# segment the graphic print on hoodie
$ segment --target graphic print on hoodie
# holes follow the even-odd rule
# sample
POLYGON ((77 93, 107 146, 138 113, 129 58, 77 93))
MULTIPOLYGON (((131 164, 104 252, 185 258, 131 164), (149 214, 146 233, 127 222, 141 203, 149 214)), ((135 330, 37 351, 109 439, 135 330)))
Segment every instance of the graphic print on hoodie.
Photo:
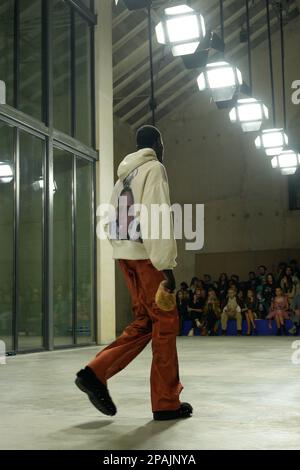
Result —
MULTIPOLYGON (((132 181, 134 177, 139 173, 137 168, 123 180, 123 188, 118 199, 117 217, 116 224, 116 232, 118 240, 130 240, 142 243, 142 239, 140 236, 137 238, 133 238, 130 228, 134 221, 135 216, 129 214, 131 207, 135 204, 133 192, 131 186, 132 181)), ((136 231, 138 233, 140 233, 140 223, 137 224, 136 231)))
POLYGON ((163 164, 158 161, 155 151, 149 148, 145 148, 126 156, 119 166, 118 171, 118 175, 119 179, 115 185, 111 198, 110 203, 115 209, 117 220, 113 223, 106 223, 105 229, 113 248, 113 259, 130 259, 134 260, 145 259, 149 259, 158 270, 172 269, 176 266, 177 246, 174 236, 172 214, 170 213, 169 217, 170 237, 164 238, 161 231, 158 238, 151 238, 145 228, 151 227, 151 220, 147 220, 147 224, 140 220, 139 240, 131 240, 125 229, 119 240, 118 230, 113 231, 117 223, 121 227, 128 227, 131 220, 128 211, 132 201, 136 204, 142 204, 146 209, 148 214, 151 215, 151 208, 153 204, 158 205, 164 204, 170 207, 169 185, 165 168, 163 164), (118 219, 119 198, 122 192, 127 197, 126 204, 126 210, 119 221, 118 219), (111 236, 114 232, 118 236, 111 236), (130 185, 130 191, 127 189, 130 185))

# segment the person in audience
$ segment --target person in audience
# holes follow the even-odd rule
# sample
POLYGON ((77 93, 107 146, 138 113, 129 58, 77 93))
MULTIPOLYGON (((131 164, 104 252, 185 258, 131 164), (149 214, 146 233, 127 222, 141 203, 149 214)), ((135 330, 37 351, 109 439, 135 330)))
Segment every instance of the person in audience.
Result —
POLYGON ((277 269, 276 278, 276 283, 279 284, 281 280, 284 275, 287 265, 288 264, 284 262, 280 262, 278 265, 277 269))
POLYGON ((203 290, 204 289, 205 291, 205 285, 203 280, 199 279, 198 279, 196 283, 196 288, 203 290))
POLYGON ((187 283, 184 281, 182 283, 181 281, 180 288, 180 289, 184 291, 188 291, 188 287, 189 288, 187 283))
MULTIPOLYGON (((228 285, 228 291, 229 293, 229 289, 231 289, 235 290, 236 295, 239 289, 237 284, 235 280, 231 279, 230 278, 228 285)), ((227 294, 227 298, 228 298, 228 293, 227 294)), ((227 299, 225 300, 227 301, 227 299)))
POLYGON ((295 297, 293 301, 292 307, 293 315, 293 319, 292 317, 293 322, 293 326, 289 331, 289 333, 293 334, 294 336, 298 336, 300 332, 300 293, 298 293, 295 297))
POLYGON ((271 305, 270 312, 267 317, 269 321, 269 327, 272 328, 272 324, 271 323, 272 319, 275 319, 277 328, 277 336, 284 334, 286 335, 287 333, 285 326, 285 320, 289 318, 289 306, 287 296, 283 292, 281 287, 277 287, 275 291, 275 296, 273 300, 271 305))
POLYGON ((237 294, 237 300, 238 304, 240 307, 241 308, 242 320, 246 319, 246 314, 247 308, 245 302, 245 297, 244 290, 240 288, 237 294))
POLYGON ((228 277, 226 273, 221 273, 219 279, 217 283, 217 289, 218 295, 220 302, 221 308, 223 308, 225 304, 227 298, 228 288, 228 277))
POLYGON ((294 273, 298 278, 299 280, 300 278, 300 268, 298 264, 297 260, 293 259, 291 260, 290 261, 289 266, 291 267, 294 273))
POLYGON ((238 292, 240 285, 240 280, 238 275, 234 274, 232 275, 230 280, 232 281, 235 286, 238 292))
POLYGON ((185 282, 181 282, 180 287, 176 294, 176 300, 178 300, 178 296, 179 292, 181 292, 184 298, 185 298, 189 300, 189 288, 187 283, 185 282))
POLYGON ((220 302, 214 289, 210 288, 208 292, 207 300, 205 304, 204 311, 205 317, 206 315, 207 332, 209 336, 216 336, 217 334, 218 327, 221 314, 220 302))
POLYGON ((201 329, 203 326, 202 319, 202 315, 203 315, 206 298, 206 294, 204 289, 201 289, 197 288, 193 296, 192 300, 189 301, 188 310, 188 312, 192 321, 192 327, 188 335, 189 336, 194 336, 195 331, 195 327, 201 329))
POLYGON ((294 275, 295 289, 295 298, 299 293, 300 295, 300 274, 296 274, 294 275))
POLYGON ((236 289, 231 287, 228 291, 228 299, 221 316, 222 332, 223 335, 226 335, 227 330, 227 326, 228 320, 232 320, 232 319, 236 320, 237 324, 238 335, 240 336, 242 333, 242 319, 241 308, 238 304, 236 294, 236 289))
POLYGON ((245 300, 246 307, 246 311, 245 315, 247 323, 247 331, 246 335, 249 336, 252 334, 256 334, 256 327, 255 320, 257 317, 256 310, 257 312, 257 301, 255 297, 255 292, 252 288, 247 291, 246 302, 245 300))
POLYGON ((257 281, 259 285, 262 285, 265 279, 266 279, 267 267, 263 265, 259 265, 261 266, 258 266, 258 270, 257 281))
POLYGON ((204 287, 207 293, 208 293, 209 289, 213 288, 213 286, 212 277, 208 274, 204 274, 204 287))
POLYGON ((274 276, 272 273, 268 273, 266 278, 266 282, 263 286, 262 295, 265 300, 266 306, 269 311, 270 306, 275 295, 276 283, 274 276))
POLYGON ((289 266, 287 266, 282 276, 279 284, 283 292, 287 297, 290 306, 292 305, 296 292, 296 280, 293 274, 292 268, 289 266))
POLYGON ((256 290, 258 283, 255 272, 254 271, 250 271, 248 274, 247 289, 252 289, 256 291, 256 290))
POLYGON ((263 295, 263 292, 258 292, 256 296, 257 302, 257 318, 260 320, 265 320, 269 312, 269 307, 263 295))
POLYGON ((197 287, 197 284, 199 280, 196 276, 192 278, 189 289, 189 294, 191 301, 193 298, 194 294, 197 287))
POLYGON ((180 289, 177 293, 177 306, 179 317, 180 323, 179 336, 183 335, 183 331, 184 321, 185 321, 189 319, 189 314, 188 310, 189 302, 189 297, 186 295, 184 290, 180 289))

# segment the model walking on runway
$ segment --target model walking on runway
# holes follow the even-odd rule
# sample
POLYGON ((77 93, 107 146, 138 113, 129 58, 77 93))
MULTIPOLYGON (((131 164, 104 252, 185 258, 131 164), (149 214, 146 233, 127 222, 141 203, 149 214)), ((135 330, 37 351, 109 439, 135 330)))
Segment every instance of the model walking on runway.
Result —
POLYGON ((85 368, 79 371, 75 382, 79 389, 86 393, 91 402, 98 410, 107 415, 114 416, 117 411, 108 391, 107 382, 111 377, 126 367, 145 347, 152 339, 151 396, 153 417, 156 421, 191 417, 193 410, 190 404, 180 402, 179 396, 183 388, 179 378, 176 338, 179 330, 179 320, 176 306, 168 311, 160 309, 155 301, 155 296, 162 281, 165 281, 165 287, 168 292, 174 292, 176 286, 173 270, 176 265, 177 250, 176 241, 174 237, 172 217, 170 213, 170 238, 163 238, 160 231, 157 238, 143 238, 143 222, 141 217, 140 224, 140 237, 132 237, 128 230, 133 218, 129 215, 128 210, 133 204, 142 204, 150 214, 152 205, 170 204, 169 189, 166 171, 162 163, 164 150, 161 134, 158 129, 152 126, 144 126, 137 131, 137 151, 125 157, 118 169, 118 180, 112 193, 111 202, 117 213, 115 228, 116 237, 111 237, 111 225, 107 228, 113 248, 113 257, 118 260, 131 296, 134 320, 114 342, 98 353, 85 368), (121 197, 126 198, 126 220, 120 206, 121 197), (125 235, 123 229, 126 224, 125 235))

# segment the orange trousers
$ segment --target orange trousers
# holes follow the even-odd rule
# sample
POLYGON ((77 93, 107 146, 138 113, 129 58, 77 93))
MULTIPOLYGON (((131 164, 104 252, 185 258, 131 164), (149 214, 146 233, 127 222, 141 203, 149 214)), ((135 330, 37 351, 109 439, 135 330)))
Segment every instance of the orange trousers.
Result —
POLYGON ((107 380, 127 366, 146 346, 152 340, 151 391, 152 411, 174 410, 180 407, 179 395, 183 388, 179 379, 178 361, 176 345, 176 339, 179 329, 179 319, 177 309, 167 312, 160 310, 155 303, 155 295, 161 281, 165 279, 164 275, 153 266, 150 260, 119 260, 119 264, 124 274, 127 285, 131 295, 134 320, 115 341, 100 352, 88 365, 102 382, 106 384, 107 380))

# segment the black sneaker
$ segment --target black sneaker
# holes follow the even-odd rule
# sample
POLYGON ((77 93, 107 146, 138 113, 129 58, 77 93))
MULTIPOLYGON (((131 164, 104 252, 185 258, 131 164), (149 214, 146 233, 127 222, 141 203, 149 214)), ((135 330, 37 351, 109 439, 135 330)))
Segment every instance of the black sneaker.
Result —
POLYGON ((106 415, 110 416, 114 416, 117 411, 116 407, 111 398, 108 391, 107 387, 96 377, 94 373, 89 367, 85 367, 85 369, 80 370, 77 374, 77 378, 75 379, 75 383, 80 390, 87 394, 89 399, 94 406, 101 412, 106 415))
POLYGON ((170 410, 153 412, 153 419, 158 421, 171 420, 185 418, 191 417, 193 412, 193 410, 192 406, 188 403, 181 403, 181 405, 179 409, 175 410, 170 410))

